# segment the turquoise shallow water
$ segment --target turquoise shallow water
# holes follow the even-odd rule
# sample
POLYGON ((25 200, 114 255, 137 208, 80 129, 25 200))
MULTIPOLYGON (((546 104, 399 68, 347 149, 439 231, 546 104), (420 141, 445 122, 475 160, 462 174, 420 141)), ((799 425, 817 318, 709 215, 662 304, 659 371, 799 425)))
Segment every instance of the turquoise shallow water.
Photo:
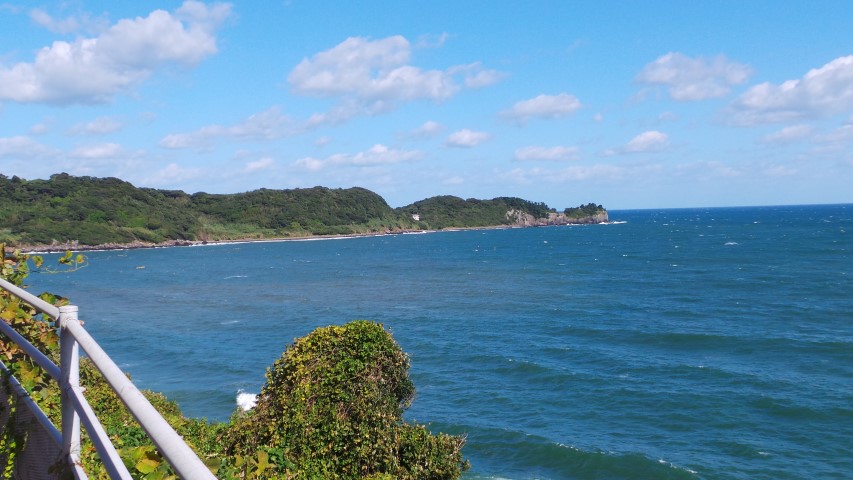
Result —
POLYGON ((71 275, 33 275, 30 289, 60 293, 73 299, 92 334, 141 387, 162 391, 179 402, 187 414, 225 420, 234 408, 237 391, 259 392, 265 370, 293 339, 317 327, 365 317, 383 322, 410 356, 417 397, 406 417, 450 433, 468 433, 465 455, 473 462, 468 478, 555 479, 840 479, 853 477, 853 256, 853 205, 610 212, 613 225, 451 232, 336 240, 247 244, 90 253, 90 266, 71 275))

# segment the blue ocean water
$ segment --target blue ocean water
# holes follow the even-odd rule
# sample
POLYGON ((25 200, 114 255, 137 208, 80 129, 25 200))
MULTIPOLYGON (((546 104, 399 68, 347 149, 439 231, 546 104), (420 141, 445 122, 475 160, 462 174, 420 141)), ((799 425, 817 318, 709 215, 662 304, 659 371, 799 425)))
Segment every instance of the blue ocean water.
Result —
POLYGON ((618 224, 431 233, 317 241, 300 241, 89 253, 90 266, 72 274, 31 276, 31 290, 58 292, 72 299, 91 333, 141 387, 161 391, 179 402, 187 415, 223 420, 234 410, 239 391, 258 392, 266 370, 292 340, 320 326, 367 318, 383 322, 411 358, 411 375, 419 393, 406 417, 447 433, 468 434, 464 453, 473 465, 467 479, 853 479, 853 205, 624 211, 610 212, 618 224))

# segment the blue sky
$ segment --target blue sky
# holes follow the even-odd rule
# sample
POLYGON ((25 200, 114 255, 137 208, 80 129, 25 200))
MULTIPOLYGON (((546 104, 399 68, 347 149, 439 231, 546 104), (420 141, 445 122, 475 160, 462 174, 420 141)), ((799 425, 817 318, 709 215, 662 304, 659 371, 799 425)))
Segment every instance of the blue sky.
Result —
POLYGON ((230 194, 259 188, 336 187, 363 186, 380 194, 394 207, 439 194, 481 198, 515 195, 560 209, 594 201, 611 209, 853 202, 853 9, 848 1, 794 2, 595 2, 393 1, 331 2, 294 0, 283 2, 110 2, 82 1, 0 4, 0 173, 33 179, 60 173, 121 178, 139 186, 230 194))

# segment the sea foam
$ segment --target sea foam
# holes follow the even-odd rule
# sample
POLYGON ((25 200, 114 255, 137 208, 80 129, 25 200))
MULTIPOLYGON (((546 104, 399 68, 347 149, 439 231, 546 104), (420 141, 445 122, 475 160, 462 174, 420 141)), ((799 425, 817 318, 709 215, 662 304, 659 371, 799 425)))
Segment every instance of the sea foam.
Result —
POLYGON ((239 407, 244 411, 250 410, 256 406, 257 400, 257 394, 248 393, 240 390, 236 397, 236 402, 239 407))

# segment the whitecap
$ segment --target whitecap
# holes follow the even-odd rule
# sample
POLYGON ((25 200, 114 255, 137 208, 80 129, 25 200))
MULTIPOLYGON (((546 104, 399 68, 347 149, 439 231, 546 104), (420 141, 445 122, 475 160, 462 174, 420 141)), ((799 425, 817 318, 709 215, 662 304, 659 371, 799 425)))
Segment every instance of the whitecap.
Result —
POLYGON ((242 278, 247 278, 247 275, 233 275, 229 276, 223 278, 225 279, 242 278))
POLYGON ((731 242, 727 242, 723 245, 727 246, 730 246, 739 245, 738 242, 737 242, 729 241, 731 242))
POLYGON ((236 397, 236 402, 238 406, 241 410, 246 411, 250 410, 256 406, 257 402, 257 394, 248 393, 238 389, 238 393, 236 397))

